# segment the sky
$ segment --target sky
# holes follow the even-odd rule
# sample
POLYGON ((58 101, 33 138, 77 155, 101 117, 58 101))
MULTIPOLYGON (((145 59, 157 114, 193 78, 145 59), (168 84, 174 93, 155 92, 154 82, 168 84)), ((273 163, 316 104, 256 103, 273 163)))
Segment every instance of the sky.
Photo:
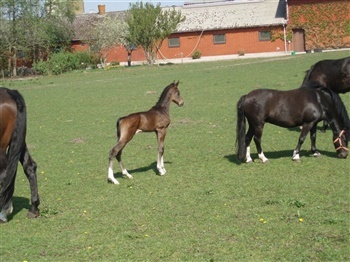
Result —
MULTIPOLYGON (((129 9, 129 4, 131 3, 140 2, 137 0, 132 0, 128 1, 120 0, 84 0, 84 3, 85 13, 93 12, 97 12, 98 10, 98 5, 105 5, 106 7, 106 12, 116 11, 120 11, 129 9)), ((161 2, 161 6, 183 5, 184 1, 168 0, 144 0, 141 2, 150 2, 156 5, 161 2)))

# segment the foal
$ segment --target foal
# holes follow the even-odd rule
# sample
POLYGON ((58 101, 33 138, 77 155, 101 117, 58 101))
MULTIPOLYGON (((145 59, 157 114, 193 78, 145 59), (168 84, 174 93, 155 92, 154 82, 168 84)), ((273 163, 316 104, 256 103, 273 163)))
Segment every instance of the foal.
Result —
POLYGON ((118 143, 111 150, 109 156, 108 181, 118 185, 120 183, 115 179, 113 169, 113 158, 117 159, 123 175, 132 178, 124 166, 121 160, 122 150, 135 134, 142 131, 147 132, 156 132, 158 143, 158 149, 157 168, 161 176, 167 174, 164 165, 163 155, 164 153, 164 141, 166 134, 166 128, 169 126, 170 122, 169 110, 171 102, 175 102, 179 106, 183 106, 184 102, 180 94, 178 87, 179 82, 173 82, 164 89, 157 103, 149 111, 134 113, 124 117, 119 118, 117 122, 117 131, 118 143))

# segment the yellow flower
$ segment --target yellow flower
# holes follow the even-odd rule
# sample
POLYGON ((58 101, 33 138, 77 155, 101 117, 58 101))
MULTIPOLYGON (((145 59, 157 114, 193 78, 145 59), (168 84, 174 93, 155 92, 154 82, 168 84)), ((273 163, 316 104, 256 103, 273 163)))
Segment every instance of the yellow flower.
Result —
POLYGON ((299 222, 303 222, 303 218, 299 218, 299 222))

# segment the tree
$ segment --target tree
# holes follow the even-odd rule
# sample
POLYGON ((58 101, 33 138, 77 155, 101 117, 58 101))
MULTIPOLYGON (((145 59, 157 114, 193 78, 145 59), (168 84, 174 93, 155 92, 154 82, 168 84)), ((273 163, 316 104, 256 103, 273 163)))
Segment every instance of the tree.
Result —
POLYGON ((102 67, 105 68, 107 61, 107 57, 112 48, 118 45, 125 45, 126 24, 117 16, 108 15, 101 17, 97 15, 95 16, 91 15, 84 20, 76 21, 75 27, 77 31, 77 35, 83 42, 88 44, 91 51, 98 53, 102 67))
POLYGON ((128 27, 128 33, 126 37, 127 42, 135 44, 143 48, 148 64, 154 64, 158 52, 165 38, 175 31, 178 24, 184 21, 185 17, 181 15, 181 11, 176 11, 175 9, 169 10, 162 10, 159 2, 155 7, 152 3, 146 2, 144 5, 142 1, 131 4, 127 14, 126 21, 128 27))
POLYGON ((12 71, 12 75, 16 77, 17 55, 19 51, 24 54, 26 59, 35 60, 39 54, 45 54, 46 57, 56 50, 69 45, 72 33, 72 28, 71 24, 73 20, 75 6, 74 1, 68 0, 0 0, 0 20, 1 24, 0 31, 0 56, 8 60, 8 71, 12 71))

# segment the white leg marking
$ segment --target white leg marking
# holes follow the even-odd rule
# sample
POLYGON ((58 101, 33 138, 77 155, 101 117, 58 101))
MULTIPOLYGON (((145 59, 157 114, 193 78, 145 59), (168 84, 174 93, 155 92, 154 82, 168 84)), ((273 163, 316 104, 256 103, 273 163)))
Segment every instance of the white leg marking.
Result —
POLYGON ((246 163, 250 163, 253 162, 253 161, 250 154, 250 146, 248 146, 246 150, 246 163))
POLYGON ((269 162, 268 161, 268 160, 265 156, 263 152, 260 153, 262 154, 258 154, 259 158, 260 159, 261 159, 263 163, 269 162))
POLYGON ((161 155, 158 152, 157 167, 157 168, 161 176, 166 174, 166 171, 164 167, 164 163, 163 156, 159 156, 161 155))
POLYGON ((112 182, 114 184, 119 185, 119 183, 114 177, 114 173, 112 168, 110 166, 108 169, 108 180, 112 182))
POLYGON ((299 153, 296 153, 296 151, 293 151, 293 158, 292 156, 293 161, 300 161, 300 157, 299 153))
POLYGON ((7 222, 7 215, 11 214, 13 211, 13 206, 11 201, 10 206, 7 210, 2 209, 0 213, 0 221, 5 222, 7 222))
POLYGON ((120 160, 119 165, 122 171, 122 174, 128 178, 131 179, 133 178, 132 175, 130 175, 121 161, 120 160))
POLYGON ((5 211, 4 213, 3 209, 0 213, 0 221, 5 222, 7 222, 7 216, 5 211))
POLYGON ((320 152, 316 152, 312 155, 315 157, 317 157, 321 156, 321 153, 320 152))

